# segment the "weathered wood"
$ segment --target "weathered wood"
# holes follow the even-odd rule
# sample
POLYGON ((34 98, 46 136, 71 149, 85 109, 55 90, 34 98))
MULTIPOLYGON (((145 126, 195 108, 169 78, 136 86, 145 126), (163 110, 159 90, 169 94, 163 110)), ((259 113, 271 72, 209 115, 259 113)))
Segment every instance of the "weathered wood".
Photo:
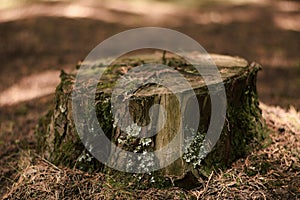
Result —
MULTIPOLYGON (((142 63, 160 63, 165 64, 180 72, 190 83, 198 99, 200 111, 201 123, 190 149, 172 164, 159 171, 164 177, 172 177, 179 186, 189 176, 209 175, 210 171, 216 168, 224 168, 237 158, 245 155, 266 137, 257 98, 256 85, 256 77, 260 66, 254 62, 250 64, 245 60, 240 58, 220 55, 210 55, 218 68, 225 86, 227 98, 227 105, 226 122, 219 140, 211 152, 199 163, 198 155, 200 146, 207 131, 211 114, 211 108, 210 95, 203 79, 194 68, 181 58, 170 54, 162 58, 161 53, 152 55, 141 55, 119 59, 113 63, 103 75, 97 87, 96 100, 96 108, 98 120, 103 130, 113 143, 125 150, 136 152, 153 151, 162 148, 172 140, 177 132, 182 130, 180 123, 180 107, 176 96, 166 88, 150 84, 138 90, 130 97, 129 112, 123 112, 122 123, 127 123, 125 119, 132 119, 139 126, 145 126, 151 122, 149 108, 155 104, 159 104, 163 107, 167 117, 161 115, 156 118, 159 122, 165 120, 164 126, 158 133, 147 140, 129 136, 118 127, 113 126, 114 122, 110 106, 110 97, 117 79, 129 70, 142 63)), ((77 134, 72 116, 71 95, 74 84, 75 75, 62 73, 61 82, 57 89, 53 109, 41 120, 37 129, 37 134, 39 142, 39 149, 45 157, 55 164, 60 164, 72 167, 76 166, 85 170, 104 170, 104 166, 89 154, 82 144, 77 134)), ((128 165, 128 159, 115 154, 112 149, 108 149, 111 159, 119 164, 128 165)), ((175 142, 180 146, 185 138, 181 137, 175 142)), ((141 127, 140 132, 148 132, 141 127)), ((188 112, 189 107, 183 109, 188 112)), ((161 160, 159 164, 163 164, 164 160, 161 160)), ((182 151, 179 147, 177 151, 182 151)))

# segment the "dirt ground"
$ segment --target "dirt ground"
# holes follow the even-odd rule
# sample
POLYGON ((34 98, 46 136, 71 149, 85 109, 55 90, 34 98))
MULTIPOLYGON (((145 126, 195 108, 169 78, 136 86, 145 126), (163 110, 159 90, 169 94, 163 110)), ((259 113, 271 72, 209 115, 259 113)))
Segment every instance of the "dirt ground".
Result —
MULTIPOLYGON (((262 65, 263 69, 259 74, 257 86, 260 100, 267 104, 289 108, 291 105, 300 110, 300 12, 300 3, 296 1, 255 1, 243 4, 226 3, 213 5, 203 5, 195 7, 182 7, 153 1, 149 4, 137 3, 133 4, 115 0, 99 3, 92 1, 83 1, 47 3, 40 3, 21 7, 17 10, 13 9, 0 11, 0 130, 0 196, 4 194, 17 177, 19 155, 22 149, 34 148, 35 142, 33 134, 34 128, 40 116, 46 113, 51 104, 55 87, 59 80, 58 76, 61 69, 68 71, 74 69, 77 62, 83 59, 98 43, 111 36, 127 29, 145 26, 160 26, 174 29, 188 35, 196 40, 209 52, 240 56, 252 61, 256 61, 262 65)), ((293 189, 293 194, 300 193, 300 184, 295 180, 296 185, 293 189)), ((300 179, 299 173, 294 172, 290 175, 300 179)), ((285 197, 296 197, 290 194, 285 197)))

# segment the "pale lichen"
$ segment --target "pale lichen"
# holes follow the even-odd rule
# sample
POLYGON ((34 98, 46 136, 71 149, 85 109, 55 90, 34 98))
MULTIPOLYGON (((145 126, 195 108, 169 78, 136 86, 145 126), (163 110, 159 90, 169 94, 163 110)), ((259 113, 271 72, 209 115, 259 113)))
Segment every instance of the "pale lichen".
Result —
POLYGON ((192 164, 194 168, 198 168, 196 167, 199 166, 201 162, 205 157, 208 152, 205 151, 205 147, 203 146, 205 135, 206 134, 200 131, 195 131, 194 129, 190 129, 188 130, 192 132, 192 137, 185 139, 185 146, 184 153, 182 157, 185 161, 186 162, 192 164))

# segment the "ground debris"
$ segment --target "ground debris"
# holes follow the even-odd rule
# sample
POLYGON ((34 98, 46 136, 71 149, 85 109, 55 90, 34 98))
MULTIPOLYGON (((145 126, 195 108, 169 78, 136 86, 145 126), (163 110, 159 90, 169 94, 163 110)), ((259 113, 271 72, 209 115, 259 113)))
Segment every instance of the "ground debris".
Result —
MULTIPOLYGON (((295 199, 300 198, 300 134, 295 129, 291 129, 283 124, 287 122, 285 118, 300 115, 295 111, 287 111, 261 104, 264 117, 275 116, 280 112, 280 117, 265 118, 270 130, 271 143, 263 149, 256 150, 246 157, 240 159, 233 163, 232 167, 223 171, 217 170, 211 174, 208 178, 199 179, 200 186, 192 190, 185 190, 175 187, 161 189, 153 188, 145 190, 138 190, 127 187, 120 187, 115 183, 113 184, 104 173, 89 173, 74 169, 56 166, 34 153, 30 152, 25 153, 20 156, 19 166, 20 170, 18 173, 16 181, 4 196, 4 199, 295 199), (278 130, 278 124, 286 129, 285 135, 278 130), (270 124, 271 119, 273 123, 270 124)), ((299 127, 299 124, 293 124, 293 127, 299 127)))

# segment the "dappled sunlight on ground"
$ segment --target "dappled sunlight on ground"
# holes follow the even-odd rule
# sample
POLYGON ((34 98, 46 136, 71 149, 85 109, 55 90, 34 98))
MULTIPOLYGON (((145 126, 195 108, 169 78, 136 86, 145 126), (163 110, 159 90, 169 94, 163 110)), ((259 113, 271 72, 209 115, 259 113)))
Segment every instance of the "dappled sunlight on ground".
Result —
MULTIPOLYGON (((34 144, 33 132, 39 118, 50 108, 55 88, 59 81, 59 73, 61 69, 72 71, 77 63, 84 58, 100 42, 113 35, 132 28, 144 26, 159 26, 173 29, 188 35, 197 41, 209 52, 243 57, 250 61, 255 61, 263 65, 263 70, 259 72, 257 85, 260 100, 266 104, 279 105, 283 108, 261 105, 266 116, 273 119, 275 126, 288 126, 291 115, 282 113, 292 113, 295 121, 299 122, 299 113, 295 112, 300 109, 300 22, 300 1, 245 0, 215 1, 207 3, 191 4, 184 6, 179 2, 172 4, 160 1, 118 0, 42 1, 32 0, 38 3, 24 5, 16 9, 12 8, 0 10, 0 108, 0 196, 5 191, 1 189, 11 185, 14 181, 11 177, 15 174, 19 150, 21 145, 20 141, 27 143, 34 144), (278 118, 286 118, 282 121, 274 121, 278 118), (292 104, 290 111, 285 112, 284 108, 289 109, 292 104)), ((279 132, 273 133, 274 145, 267 152, 272 152, 282 146, 272 161, 285 175, 283 182, 284 188, 293 179, 295 183, 290 183, 289 187, 296 187, 295 191, 300 191, 300 187, 298 181, 299 173, 290 170, 289 166, 292 160, 277 166, 276 162, 284 155, 286 146, 299 152, 299 134, 280 133, 281 128, 279 132), (292 177, 288 177, 285 172, 291 172, 292 177)), ((240 169, 234 168, 235 173, 227 172, 237 176, 237 180, 224 177, 220 175, 221 179, 212 178, 210 183, 204 188, 200 196, 214 194, 214 187, 218 186, 221 192, 231 191, 238 185, 255 190, 258 177, 265 178, 269 176, 254 175, 250 180, 240 169), (245 184, 238 182, 239 177, 243 180, 245 184)), ((256 158, 265 159, 259 154, 255 154, 249 164, 259 164, 256 158)), ((280 177, 274 174, 274 186, 280 177)), ((245 167, 245 161, 240 159, 241 167, 245 167)), ((280 189, 276 185, 270 189, 280 189)))
POLYGON ((39 73, 25 77, 7 89, 2 92, 0 92, 0 107, 3 106, 8 105, 12 105, 25 101, 27 101, 40 97, 53 93, 54 93, 55 89, 59 82, 59 71, 44 71, 46 72, 39 73))
MULTIPOLYGON (((7 76, 0 80, 0 91, 12 86, 16 80, 11 81, 6 77, 19 80, 23 76, 32 74, 38 68, 52 69, 71 68, 101 41, 121 31, 136 27, 147 26, 160 26, 175 29, 190 36, 196 40, 209 52, 241 56, 251 61, 256 61, 263 65, 264 70, 259 73, 259 79, 258 88, 260 96, 265 102, 287 106, 296 102, 300 99, 300 94, 294 92, 300 83, 296 75, 286 81, 280 81, 287 78, 277 73, 275 69, 291 70, 300 77, 300 71, 296 69, 300 62, 299 49, 300 12, 299 14, 300 3, 280 1, 276 2, 267 0, 258 2, 254 1, 230 1, 226 4, 190 6, 182 6, 178 3, 174 4, 159 1, 123 1, 119 0, 107 1, 64 1, 36 3, 13 9, 1 10, 0 15, 0 33, 5 42, 0 45, 0 56, 4 62, 0 71, 7 76), (26 72, 19 77, 18 67, 26 72), (269 71, 273 72, 272 77, 268 76, 269 71), (278 92, 275 88, 279 88, 278 92)), ((300 104, 295 106, 300 110, 300 104)))
POLYGON ((282 29, 288 30, 299 31, 300 33, 300 14, 296 14, 298 15, 291 16, 279 15, 274 17, 274 21, 277 26, 282 29))
MULTIPOLYGON (((3 22, 22 19, 32 17, 44 16, 78 18, 87 18, 99 20, 111 23, 117 23, 134 26, 139 25, 156 25, 167 24, 168 26, 173 25, 180 25, 186 20, 190 20, 197 24, 205 25, 213 23, 222 24, 227 24, 235 22, 246 22, 253 21, 258 19, 260 10, 248 10, 246 13, 244 7, 236 9, 235 7, 246 5, 254 5, 260 7, 274 7, 277 11, 274 22, 279 28, 299 31, 299 15, 294 17, 284 16, 276 16, 281 12, 290 12, 299 10, 300 6, 299 3, 289 2, 279 2, 273 3, 270 1, 259 1, 253 0, 243 1, 237 0, 227 1, 226 10, 211 10, 208 12, 201 11, 201 6, 197 7, 187 7, 169 3, 157 1, 136 1, 134 0, 125 2, 120 0, 106 1, 93 1, 55 1, 54 3, 50 1, 41 2, 36 4, 30 4, 15 8, 5 9, 0 12, 0 22, 3 22)), ((219 4, 225 1, 213 1, 217 5, 219 4)))
POLYGON ((126 25, 141 25, 146 23, 155 22, 159 23, 165 20, 165 17, 170 15, 175 16, 177 12, 182 12, 182 8, 170 4, 158 2, 146 2, 138 1, 140 2, 108 1, 86 1, 88 2, 80 1, 62 2, 53 4, 45 3, 34 4, 14 9, 3 10, 0 14, 0 22, 10 21, 32 17, 43 16, 61 17, 78 18, 86 18, 99 20, 111 23, 118 23, 126 25))

